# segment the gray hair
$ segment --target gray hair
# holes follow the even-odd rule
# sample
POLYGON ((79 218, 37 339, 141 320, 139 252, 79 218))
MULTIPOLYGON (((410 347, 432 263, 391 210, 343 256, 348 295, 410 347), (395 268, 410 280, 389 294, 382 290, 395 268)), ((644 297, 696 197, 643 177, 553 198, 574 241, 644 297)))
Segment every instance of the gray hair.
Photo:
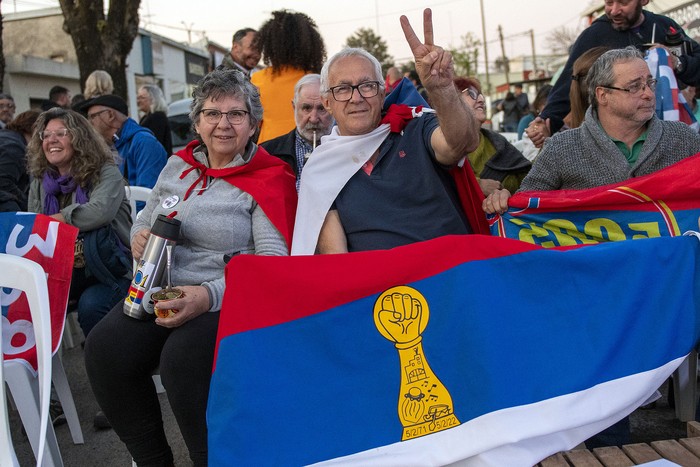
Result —
POLYGON ((167 113, 167 104, 164 95, 162 91, 157 85, 151 84, 146 84, 141 86, 141 89, 145 90, 148 94, 151 100, 151 103, 149 107, 150 113, 159 112, 163 112, 167 113))
POLYGON ((296 106, 301 90, 303 87, 309 84, 320 84, 320 78, 321 78, 319 74, 307 74, 300 78, 297 82, 294 89, 293 105, 296 106))
POLYGON ((622 49, 616 49, 610 50, 604 53, 596 60, 588 71, 586 79, 588 88, 590 104, 597 111, 598 105, 596 94, 596 88, 603 86, 610 86, 614 85, 615 75, 613 67, 616 63, 623 62, 628 62, 637 59, 643 59, 641 52, 633 46, 628 46, 622 49))
POLYGON ((203 77, 198 83, 192 94, 193 100, 190 113, 190 120, 195 124, 199 122, 200 114, 206 100, 210 98, 217 100, 226 96, 234 96, 244 101, 251 121, 251 126, 257 126, 262 119, 263 114, 263 110, 258 89, 249 80, 241 71, 232 69, 226 70, 214 70, 203 77))
POLYGON ((329 86, 328 77, 331 66, 337 61, 343 58, 355 56, 359 56, 368 60, 373 66, 376 76, 376 80, 380 82, 380 89, 384 89, 384 79, 382 73, 381 65, 375 57, 365 50, 360 48, 345 48, 335 54, 326 61, 322 68, 320 76, 320 86, 321 94, 329 92, 329 86))

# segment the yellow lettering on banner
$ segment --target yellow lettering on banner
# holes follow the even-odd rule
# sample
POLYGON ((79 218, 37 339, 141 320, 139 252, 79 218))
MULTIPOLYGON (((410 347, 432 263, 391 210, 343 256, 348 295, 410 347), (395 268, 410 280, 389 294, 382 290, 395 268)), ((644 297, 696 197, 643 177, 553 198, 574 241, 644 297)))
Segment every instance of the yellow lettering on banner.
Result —
POLYGON ((639 232, 643 232, 647 235, 636 234, 632 235, 632 239, 652 238, 660 237, 660 227, 658 222, 646 222, 642 223, 632 223, 627 226, 632 230, 639 232))
POLYGON ((596 219, 593 219, 587 222, 584 227, 584 231, 587 235, 604 240, 617 241, 625 240, 626 237, 620 225, 609 219, 600 218, 596 219), (604 233, 604 230, 607 234, 607 237, 604 233))
POLYGON ((550 233, 543 228, 532 223, 527 223, 519 219, 511 219, 510 221, 516 225, 521 226, 521 227, 518 231, 519 240, 522 241, 533 244, 539 244, 547 249, 558 245, 551 241, 537 242, 534 238, 544 238, 549 237, 550 233))
POLYGON ((553 219, 544 223, 543 227, 553 233, 557 241, 560 246, 568 246, 580 244, 592 244, 599 242, 590 238, 578 231, 575 224, 573 222, 563 219, 553 219), (575 239, 579 239, 578 243, 575 239))

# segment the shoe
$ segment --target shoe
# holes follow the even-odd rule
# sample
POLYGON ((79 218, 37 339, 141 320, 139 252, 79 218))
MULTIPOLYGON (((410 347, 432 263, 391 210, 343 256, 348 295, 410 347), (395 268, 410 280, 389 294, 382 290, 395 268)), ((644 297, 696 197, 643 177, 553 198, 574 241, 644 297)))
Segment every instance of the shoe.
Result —
POLYGON ((93 422, 94 427, 97 429, 111 429, 112 427, 109 421, 105 415, 103 411, 99 411, 95 416, 93 422))
POLYGON ((67 421, 63 410, 60 401, 56 400, 51 400, 50 403, 49 414, 50 412, 50 418, 54 427, 56 427, 65 424, 67 421))

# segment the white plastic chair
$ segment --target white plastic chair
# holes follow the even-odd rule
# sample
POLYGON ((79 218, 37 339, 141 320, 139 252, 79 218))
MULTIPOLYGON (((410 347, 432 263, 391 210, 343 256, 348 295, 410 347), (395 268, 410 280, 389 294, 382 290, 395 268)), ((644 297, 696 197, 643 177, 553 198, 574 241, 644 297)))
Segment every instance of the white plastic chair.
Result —
POLYGON ((125 186, 125 190, 126 196, 129 201, 131 207, 131 211, 132 221, 135 221, 137 217, 136 202, 147 202, 150 196, 152 189, 138 186, 125 186))
POLYGON ((45 273, 37 263, 21 257, 0 253, 0 286, 24 291, 29 304, 36 343, 38 372, 36 376, 23 363, 16 361, 4 361, 2 353, 0 356, 3 360, 0 366, 0 428, 0 466, 18 466, 9 431, 4 380, 11 386, 11 381, 18 378, 23 378, 27 381, 25 397, 10 389, 19 411, 37 460, 37 465, 63 465, 54 430, 49 420, 49 411, 52 367, 51 362, 52 339, 51 334, 49 299, 45 273))

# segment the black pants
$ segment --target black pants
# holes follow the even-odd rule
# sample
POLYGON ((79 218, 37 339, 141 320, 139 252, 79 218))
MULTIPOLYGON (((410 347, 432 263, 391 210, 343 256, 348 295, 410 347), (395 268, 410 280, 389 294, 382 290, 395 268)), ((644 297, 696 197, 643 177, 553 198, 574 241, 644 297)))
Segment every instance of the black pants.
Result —
POLYGON ((123 314, 121 301, 93 329, 86 340, 85 353, 87 373, 97 401, 117 434, 126 445, 133 458, 139 466, 154 466, 171 465, 173 458, 163 427, 160 405, 151 376, 152 372, 160 365, 160 375, 173 411, 195 467, 207 465, 207 444, 206 411, 219 313, 205 313, 173 330, 156 325, 153 321, 140 321, 123 314))

